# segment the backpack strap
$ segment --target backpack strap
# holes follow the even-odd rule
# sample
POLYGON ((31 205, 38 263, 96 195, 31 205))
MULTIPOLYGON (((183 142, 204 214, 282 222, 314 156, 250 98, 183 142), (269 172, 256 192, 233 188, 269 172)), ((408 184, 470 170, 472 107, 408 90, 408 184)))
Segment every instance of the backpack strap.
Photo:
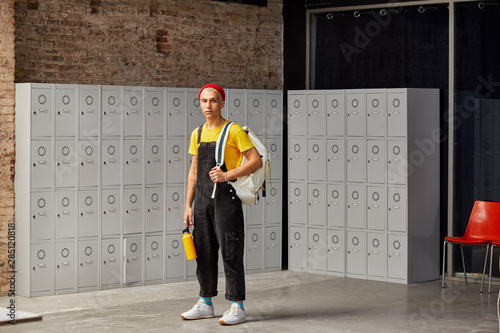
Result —
MULTIPOLYGON (((217 140, 215 153, 216 167, 218 170, 224 163, 224 159, 225 149, 228 137, 229 137, 230 127, 232 126, 233 122, 229 122, 224 125, 224 126, 217 140)), ((212 194, 212 198, 214 198, 216 189, 216 183, 214 183, 214 188, 212 194)))

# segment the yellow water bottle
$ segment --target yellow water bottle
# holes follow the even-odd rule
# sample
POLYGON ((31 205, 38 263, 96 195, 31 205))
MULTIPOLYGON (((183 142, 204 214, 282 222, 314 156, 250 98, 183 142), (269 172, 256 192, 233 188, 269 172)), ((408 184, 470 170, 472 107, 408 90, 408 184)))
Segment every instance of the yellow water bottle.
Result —
POLYGON ((183 237, 182 237, 185 250, 187 259, 188 260, 196 259, 197 257, 193 239, 189 231, 189 227, 186 227, 183 232, 183 237))

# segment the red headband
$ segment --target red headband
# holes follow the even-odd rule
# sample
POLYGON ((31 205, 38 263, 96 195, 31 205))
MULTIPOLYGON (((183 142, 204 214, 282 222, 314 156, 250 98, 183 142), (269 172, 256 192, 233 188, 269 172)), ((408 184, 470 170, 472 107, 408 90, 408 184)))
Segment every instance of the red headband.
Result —
POLYGON ((199 96, 199 100, 201 95, 201 94, 204 89, 209 88, 214 88, 220 95, 223 101, 225 101, 225 93, 223 89, 219 86, 214 84, 208 84, 204 86, 200 89, 199 96))

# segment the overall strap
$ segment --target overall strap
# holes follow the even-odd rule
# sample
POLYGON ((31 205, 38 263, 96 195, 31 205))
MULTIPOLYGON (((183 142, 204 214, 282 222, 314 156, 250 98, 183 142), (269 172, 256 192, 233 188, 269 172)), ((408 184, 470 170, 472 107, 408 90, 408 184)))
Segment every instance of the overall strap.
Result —
POLYGON ((198 127, 198 134, 197 145, 199 146, 201 141, 201 137, 202 129, 203 125, 202 125, 198 127))
MULTIPOLYGON (((220 168, 224 163, 224 157, 225 149, 228 137, 229 137, 229 132, 231 125, 232 127, 233 122, 229 122, 224 125, 224 126, 217 140, 216 148, 215 152, 216 168, 220 168)), ((214 183, 214 188, 212 194, 212 198, 216 197, 215 196, 216 187, 216 183, 214 183)))

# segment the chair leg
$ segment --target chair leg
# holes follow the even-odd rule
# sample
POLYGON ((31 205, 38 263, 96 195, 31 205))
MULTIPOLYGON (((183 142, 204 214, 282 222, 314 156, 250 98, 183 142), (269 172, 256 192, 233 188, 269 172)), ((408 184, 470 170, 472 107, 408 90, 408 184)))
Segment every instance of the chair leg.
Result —
MULTIPOLYGON (((445 264, 447 243, 449 243, 445 240, 444 239, 443 248, 443 255, 442 272, 442 288, 445 288, 445 264)), ((500 263, 499 264, 500 266, 500 263)))
POLYGON ((466 285, 468 284, 466 273, 465 263, 464 259, 463 248, 462 244, 460 244, 462 260, 463 268, 464 272, 464 276, 466 285))
POLYGON ((490 246, 491 255, 490 256, 490 264, 489 275, 489 279, 488 294, 492 293, 491 292, 491 288, 492 274, 492 262, 493 258, 494 246, 492 243, 490 246))
MULTIPOLYGON (((484 283, 486 268, 488 260, 489 248, 490 244, 488 244, 486 250, 486 251, 483 268, 483 272, 480 291, 482 293, 483 291, 484 283)), ((490 275, 491 273, 491 261, 490 263, 490 275)))

